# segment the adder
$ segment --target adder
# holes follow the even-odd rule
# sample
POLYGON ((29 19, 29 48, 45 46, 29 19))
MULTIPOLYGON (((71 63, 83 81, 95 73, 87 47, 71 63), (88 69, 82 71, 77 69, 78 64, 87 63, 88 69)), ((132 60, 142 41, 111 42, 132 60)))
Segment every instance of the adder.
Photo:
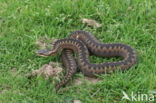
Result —
POLYGON ((72 32, 68 38, 60 39, 53 43, 53 48, 50 50, 41 50, 37 51, 37 54, 41 56, 50 56, 55 55, 59 52, 61 52, 61 57, 64 65, 66 69, 66 73, 63 80, 57 84, 56 83, 56 88, 57 90, 63 86, 65 86, 77 71, 78 69, 79 68, 82 73, 87 76, 94 77, 97 75, 109 73, 111 73, 116 70, 121 70, 123 71, 128 69, 135 64, 136 64, 137 60, 137 58, 135 50, 129 46, 125 44, 117 43, 100 43, 91 33, 84 31, 74 31, 76 32, 72 32), (121 57, 122 59, 123 60, 113 62, 95 63, 96 64, 90 63, 89 57, 91 54, 96 56, 103 57, 121 57), (73 52, 77 54, 77 58, 76 61, 74 56, 73 56, 73 52))

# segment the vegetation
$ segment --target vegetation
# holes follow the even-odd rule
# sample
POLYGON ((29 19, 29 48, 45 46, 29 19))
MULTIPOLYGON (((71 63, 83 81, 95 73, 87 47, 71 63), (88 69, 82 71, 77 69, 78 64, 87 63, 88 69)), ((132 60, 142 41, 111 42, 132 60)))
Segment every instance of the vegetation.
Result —
MULTIPOLYGON (((83 0, 0 0, 0 103, 71 103, 71 100, 77 99, 84 103, 116 103, 120 102, 123 103, 127 102, 131 103, 131 101, 125 100, 121 100, 123 95, 122 90, 129 94, 132 92, 137 93, 147 93, 156 89, 156 40, 156 0, 83 0), (103 80, 94 84, 87 83, 80 85, 73 85, 72 82, 67 86, 65 91, 61 94, 56 94, 53 84, 50 80, 46 80, 40 76, 30 80, 23 76, 33 70, 40 68, 44 64, 48 63, 51 61, 60 62, 59 56, 49 57, 45 58, 36 56, 35 51, 38 49, 35 43, 38 39, 46 37, 51 38, 63 38, 68 36, 70 32, 74 31, 77 30, 84 30, 93 33, 101 42, 108 43, 112 42, 117 44, 118 42, 127 44, 135 48, 138 54, 138 64, 133 67, 124 73, 118 72, 112 74, 99 76, 103 80), (82 18, 87 18, 95 20, 102 24, 102 27, 97 28, 85 25, 81 21, 82 18)), ((107 61, 107 59, 96 58, 92 62, 98 62, 107 61)), ((77 74, 73 79, 84 77, 77 74)))

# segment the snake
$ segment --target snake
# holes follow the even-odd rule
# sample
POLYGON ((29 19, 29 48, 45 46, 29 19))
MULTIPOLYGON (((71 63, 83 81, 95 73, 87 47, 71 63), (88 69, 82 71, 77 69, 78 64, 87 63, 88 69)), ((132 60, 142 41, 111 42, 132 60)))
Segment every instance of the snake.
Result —
POLYGON ((56 89, 58 90, 62 87, 66 85, 77 71, 80 70, 85 76, 92 77, 97 77, 97 75, 105 74, 109 74, 117 70, 125 71, 132 67, 133 65, 137 63, 137 59, 136 50, 129 46, 125 44, 119 43, 103 43, 99 42, 95 36, 91 33, 86 31, 85 31, 80 30, 72 32, 67 38, 60 39, 54 42, 52 46, 52 49, 48 50, 46 49, 42 50, 38 50, 37 53, 40 56, 53 56, 59 53, 61 53, 61 57, 64 67, 65 65, 66 71, 64 78, 61 81, 55 85, 56 89), (91 63, 89 59, 90 54, 91 55, 94 55, 98 57, 109 57, 107 58, 114 57, 120 57, 123 59, 121 60, 111 62, 95 63, 91 63), (76 59, 75 57, 73 54, 76 54, 76 59))

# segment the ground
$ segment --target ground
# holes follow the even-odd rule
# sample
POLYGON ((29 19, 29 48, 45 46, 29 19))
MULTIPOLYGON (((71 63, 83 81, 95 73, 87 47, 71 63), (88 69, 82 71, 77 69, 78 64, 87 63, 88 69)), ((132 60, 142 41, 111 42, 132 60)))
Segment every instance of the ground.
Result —
MULTIPOLYGON (((156 89, 156 46, 156 0, 83 0, 1 0, 0 3, 0 103, 71 103, 71 100, 79 100, 83 103, 123 103, 127 102, 132 103, 132 101, 126 100, 121 100, 123 95, 122 91, 126 92, 129 96, 133 92, 137 94, 148 93, 156 89), (30 80, 23 76, 31 71, 39 68, 43 65, 48 63, 51 61, 60 62, 59 56, 49 57, 45 58, 37 56, 34 52, 39 49, 36 45, 36 41, 40 38, 44 37, 51 38, 63 38, 68 36, 70 32, 74 31, 76 30, 84 30, 93 33, 101 42, 108 43, 118 43, 118 42, 127 44, 136 49, 138 57, 138 63, 130 69, 124 73, 116 72, 112 74, 100 76, 101 81, 93 84, 87 83, 80 85, 73 85, 72 82, 65 88, 67 90, 60 94, 55 94, 54 85, 50 80, 46 80, 40 76, 30 80), (99 28, 88 26, 81 21, 82 18, 92 19, 97 21, 102 25, 99 28)), ((95 58, 92 62, 100 62, 107 61, 107 59, 95 58)), ((78 74, 73 78, 83 78, 83 75, 78 74)), ((147 101, 145 100, 140 102, 143 103, 147 101)))

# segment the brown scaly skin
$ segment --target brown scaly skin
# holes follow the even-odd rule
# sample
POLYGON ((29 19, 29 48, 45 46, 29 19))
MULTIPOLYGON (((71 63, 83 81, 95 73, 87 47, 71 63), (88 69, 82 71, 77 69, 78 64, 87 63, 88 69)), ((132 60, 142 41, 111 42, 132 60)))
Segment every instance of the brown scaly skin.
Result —
MULTIPOLYGON (((64 49, 62 52, 61 57, 63 64, 64 65, 66 69, 66 73, 64 77, 64 79, 62 79, 59 83, 58 82, 55 86, 57 92, 61 87, 65 86, 77 71, 77 65, 75 59, 72 54, 74 52, 72 50, 68 49, 64 49)), ((40 56, 48 56, 53 55, 58 52, 55 51, 53 52, 50 50, 43 49, 43 50, 36 51, 38 52, 36 53, 40 56)))
POLYGON ((66 51, 63 51, 62 56, 63 61, 66 67, 68 68, 67 71, 66 75, 63 81, 61 81, 58 85, 59 88, 64 85, 66 84, 76 71, 76 65, 75 60, 72 56, 72 52, 70 50, 74 50, 73 51, 78 54, 77 57, 78 66, 83 73, 88 76, 92 76, 90 77, 96 76, 96 74, 101 74, 114 72, 112 71, 117 70, 125 70, 129 68, 134 64, 137 62, 136 54, 135 52, 130 46, 123 44, 115 43, 117 44, 102 44, 98 42, 94 36, 87 32, 83 31, 74 31, 70 36, 70 38, 62 39, 59 40, 54 43, 53 47, 55 47, 52 50, 48 51, 39 51, 38 54, 44 56, 48 56, 56 54, 56 53, 65 49, 66 49, 66 51), (110 57, 119 56, 123 58, 123 60, 116 62, 109 62, 97 64, 91 64, 89 60, 89 53, 91 53, 97 56, 108 57, 110 57), (70 49, 68 52, 67 51, 67 49, 70 49), (69 71, 71 70, 72 72, 69 71))
POLYGON ((74 58, 71 54, 73 53, 72 50, 66 49, 64 50, 63 51, 61 55, 61 58, 63 62, 63 66, 64 65, 66 69, 66 73, 63 80, 60 82, 56 84, 56 90, 58 90, 62 87, 66 85, 71 78, 72 80, 73 75, 77 72, 77 65, 74 58))

